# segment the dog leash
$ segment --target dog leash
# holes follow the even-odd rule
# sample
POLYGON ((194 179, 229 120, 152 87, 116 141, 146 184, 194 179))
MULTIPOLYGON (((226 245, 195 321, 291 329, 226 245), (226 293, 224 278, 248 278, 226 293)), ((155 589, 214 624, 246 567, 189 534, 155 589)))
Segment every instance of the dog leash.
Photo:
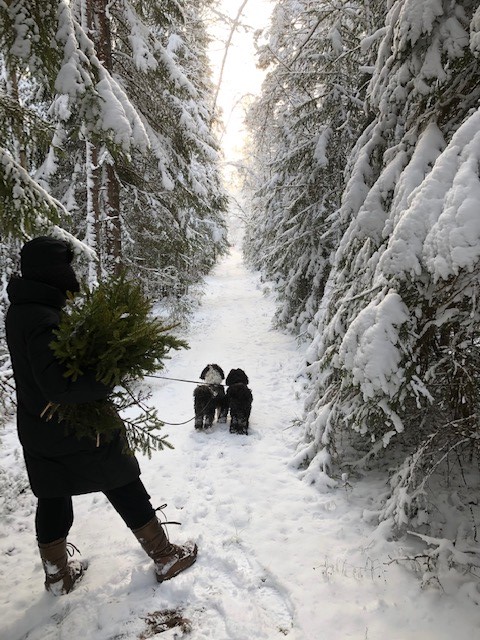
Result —
MULTIPOLYGON (((207 385, 209 384, 203 381, 195 381, 183 379, 172 378, 164 376, 146 375, 145 377, 157 378, 176 381, 192 383, 198 385, 207 385)), ((182 426, 194 420, 196 416, 194 415, 193 417, 183 422, 177 423, 173 423, 162 420, 161 421, 164 425, 171 426, 182 426)), ((215 398, 215 396, 208 401, 203 410, 205 410, 209 405, 215 398)), ((219 386, 225 386, 224 384, 219 386)))
MULTIPOLYGON (((181 426, 187 424, 192 421, 195 420, 196 416, 194 415, 193 417, 183 422, 179 423, 172 423, 161 420, 161 421, 164 425, 171 426, 181 426)), ((203 408, 204 411, 214 399, 215 398, 211 398, 203 408)))
POLYGON ((193 417, 183 422, 177 423, 165 422, 167 421, 161 420, 161 421, 164 425, 171 426, 181 426, 187 424, 195 419, 195 416, 193 416, 193 417))
MULTIPOLYGON (((182 382, 195 384, 198 385, 211 385, 212 383, 208 383, 204 381, 200 380, 201 381, 196 381, 185 379, 181 379, 163 376, 155 375, 146 375, 143 377, 162 379, 182 382)), ((224 384, 220 383, 213 383, 222 386, 226 386, 224 384)))

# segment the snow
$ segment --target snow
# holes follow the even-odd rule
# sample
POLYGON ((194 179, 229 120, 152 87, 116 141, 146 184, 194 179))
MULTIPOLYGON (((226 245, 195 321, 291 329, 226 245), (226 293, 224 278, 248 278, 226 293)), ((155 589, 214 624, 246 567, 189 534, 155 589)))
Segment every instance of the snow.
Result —
POLYGON ((392 559, 416 553, 427 543, 413 537, 397 542, 389 539, 388 523, 375 530, 368 517, 378 506, 378 499, 385 491, 383 474, 371 472, 364 480, 344 475, 340 484, 324 493, 300 479, 302 473, 291 464, 299 436, 304 391, 302 380, 296 377, 306 354, 292 336, 271 329, 274 301, 264 293, 256 275, 246 271, 236 248, 208 276, 201 308, 197 309, 187 334, 191 349, 175 353, 159 376, 196 380, 206 364, 216 362, 226 371, 240 367, 247 372, 254 398, 249 436, 229 435, 228 425, 214 423, 211 432, 194 432, 192 384, 157 378, 150 380, 154 401, 164 421, 188 424, 164 427, 175 449, 157 453, 150 459, 141 459, 142 477, 155 506, 168 503, 164 511, 168 519, 183 522, 181 527, 168 526, 172 542, 196 541, 200 550, 196 565, 161 586, 155 582, 152 563, 101 493, 74 497, 75 519, 70 538, 90 564, 84 577, 72 594, 55 598, 43 590, 43 577, 34 537, 35 500, 28 489, 20 448, 12 423, 2 433, 0 485, 0 583, 0 638, 7 640, 128 640, 149 636, 147 620, 160 611, 179 608, 191 624, 191 632, 183 634, 178 627, 154 636, 166 640, 183 637, 195 640, 273 640, 286 637, 292 640, 385 640, 469 640, 476 637, 480 623, 480 610, 470 597, 473 582, 461 584, 448 574, 441 590, 432 586, 422 589, 417 575, 392 559))
POLYGON ((327 149, 328 143, 332 133, 331 127, 323 127, 318 137, 314 152, 314 157, 317 162, 319 166, 324 166, 328 165, 327 149))
POLYGON ((423 33, 432 33, 434 23, 444 12, 441 0, 425 0, 420 3, 415 0, 407 0, 403 5, 398 23, 402 25, 403 31, 400 35, 400 48, 401 50, 407 47, 407 43, 414 45, 423 33))
POLYGON ((146 72, 157 69, 158 64, 151 52, 148 43, 149 38, 151 35, 149 31, 138 19, 131 7, 125 6, 125 16, 129 23, 130 29, 130 33, 128 39, 132 48, 134 65, 139 70, 146 72))
POLYGON ((480 110, 474 112, 459 128, 446 148, 440 153, 443 142, 438 130, 434 125, 429 127, 421 138, 411 161, 411 167, 399 183, 398 221, 388 241, 388 247, 381 259, 380 264, 384 273, 399 275, 406 272, 420 274, 424 264, 436 280, 458 274, 460 269, 473 270, 478 259, 478 242, 480 231, 475 203, 480 195, 480 186, 477 169, 479 156, 478 151, 480 110), (425 177, 416 187, 410 176, 420 178, 425 177), (433 165, 433 169, 427 174, 428 165, 433 165))
POLYGON ((472 52, 476 55, 478 55, 480 51, 480 6, 475 12, 471 22, 470 43, 470 47, 472 52))
POLYGON ((399 337, 399 327, 408 320, 409 316, 407 308, 398 294, 392 291, 385 295, 375 299, 363 309, 352 322, 346 332, 339 349, 338 356, 338 364, 352 373, 353 383, 360 386, 365 400, 373 397, 380 389, 386 395, 393 396, 404 379, 404 372, 400 365, 400 353, 398 349, 399 337))

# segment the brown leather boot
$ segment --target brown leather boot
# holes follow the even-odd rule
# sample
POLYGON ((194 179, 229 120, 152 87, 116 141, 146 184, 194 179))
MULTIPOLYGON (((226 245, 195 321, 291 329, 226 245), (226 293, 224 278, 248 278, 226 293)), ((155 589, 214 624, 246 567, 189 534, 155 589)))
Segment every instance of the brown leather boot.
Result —
POLYGON ((87 567, 86 563, 75 560, 69 561, 67 556, 73 553, 67 546, 66 538, 62 538, 47 544, 38 544, 41 558, 45 574, 45 589, 56 596, 69 593, 74 587, 75 583, 82 577, 84 572, 87 567))
POLYGON ((155 568, 156 578, 159 583, 172 578, 189 567, 196 561, 197 551, 197 545, 192 542, 188 542, 181 546, 170 543, 163 529, 160 521, 155 517, 142 527, 133 531, 145 552, 155 562, 155 568))

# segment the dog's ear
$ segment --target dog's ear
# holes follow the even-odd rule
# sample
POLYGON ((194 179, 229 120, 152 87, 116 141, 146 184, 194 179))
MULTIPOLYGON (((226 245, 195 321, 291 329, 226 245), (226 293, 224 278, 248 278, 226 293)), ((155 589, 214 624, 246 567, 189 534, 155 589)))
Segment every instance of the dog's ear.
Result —
POLYGON ((249 382, 249 380, 245 372, 241 369, 237 369, 238 378, 238 382, 243 382, 241 383, 248 384, 249 382))
POLYGON ((221 376, 222 381, 225 377, 224 371, 222 369, 219 365, 216 364, 210 365, 215 368, 217 372, 221 375, 221 376))
POLYGON ((228 386, 232 384, 233 382, 234 370, 232 369, 227 376, 226 381, 226 385, 228 386))
POLYGON ((207 365, 203 370, 200 375, 200 379, 204 380, 207 373, 209 369, 210 365, 207 365))

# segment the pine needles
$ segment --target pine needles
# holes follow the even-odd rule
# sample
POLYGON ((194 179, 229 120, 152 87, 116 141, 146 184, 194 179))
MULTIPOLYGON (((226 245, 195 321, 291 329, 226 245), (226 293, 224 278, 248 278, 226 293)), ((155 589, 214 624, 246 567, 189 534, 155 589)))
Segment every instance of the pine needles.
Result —
POLYGON ((131 452, 139 450, 150 457, 153 450, 160 450, 171 445, 163 438, 154 433, 163 426, 155 409, 146 405, 150 395, 136 389, 134 383, 146 375, 162 369, 164 360, 171 349, 189 348, 187 343, 174 337, 170 332, 174 327, 164 325, 160 319, 151 316, 151 304, 138 286, 122 275, 107 280, 94 289, 86 291, 84 295, 69 299, 66 310, 55 333, 56 338, 50 345, 56 357, 65 367, 65 375, 74 381, 85 373, 94 373, 96 380, 113 389, 109 399, 89 403, 64 405, 52 404, 47 407, 46 414, 49 419, 55 414, 60 420, 65 420, 78 436, 97 438, 100 434, 108 439, 118 428, 123 429, 131 452), (121 419, 117 412, 128 410, 128 419, 121 419))

